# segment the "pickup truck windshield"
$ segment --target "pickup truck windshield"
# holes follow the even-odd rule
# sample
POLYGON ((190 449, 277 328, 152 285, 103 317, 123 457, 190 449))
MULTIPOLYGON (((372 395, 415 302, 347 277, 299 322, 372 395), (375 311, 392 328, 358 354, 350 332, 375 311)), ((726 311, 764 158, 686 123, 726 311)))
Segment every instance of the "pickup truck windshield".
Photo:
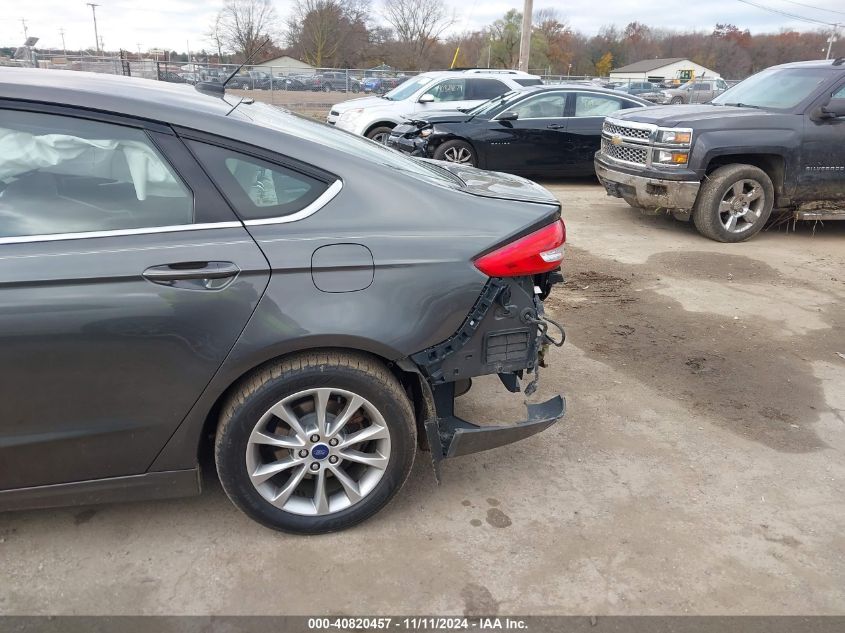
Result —
POLYGON ((776 68, 763 71, 743 81, 712 100, 714 105, 738 105, 770 109, 787 110, 793 108, 810 96, 831 77, 830 73, 827 69, 776 68))

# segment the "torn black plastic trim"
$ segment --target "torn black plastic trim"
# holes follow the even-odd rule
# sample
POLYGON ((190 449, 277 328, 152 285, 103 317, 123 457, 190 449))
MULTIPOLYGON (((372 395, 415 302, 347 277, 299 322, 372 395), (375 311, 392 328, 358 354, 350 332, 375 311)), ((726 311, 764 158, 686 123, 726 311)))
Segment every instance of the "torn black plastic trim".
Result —
POLYGON ((527 419, 510 425, 486 426, 476 425, 459 417, 454 414, 454 383, 448 383, 434 388, 434 397, 436 416, 425 421, 425 432, 431 451, 435 474, 439 483, 439 464, 442 460, 500 447, 529 437, 546 429, 563 417, 566 410, 566 399, 559 395, 539 404, 527 404, 527 419))

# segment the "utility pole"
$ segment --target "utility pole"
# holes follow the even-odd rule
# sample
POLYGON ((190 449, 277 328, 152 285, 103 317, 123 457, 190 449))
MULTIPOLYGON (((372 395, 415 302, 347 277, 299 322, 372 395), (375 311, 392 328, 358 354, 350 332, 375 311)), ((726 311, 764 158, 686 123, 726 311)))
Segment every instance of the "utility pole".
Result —
POLYGON ((85 3, 92 8, 93 21, 94 25, 96 49, 99 57, 101 52, 99 35, 98 34, 96 15, 96 8, 100 4, 88 2, 89 3, 85 3))
POLYGON ((65 57, 67 57, 67 51, 65 41, 65 33, 64 29, 60 29, 59 31, 61 36, 63 47, 63 49, 65 57))
POLYGON ((25 38, 25 42, 28 38, 28 30, 26 24, 26 20, 22 18, 21 17, 21 21, 23 28, 25 38))
POLYGON ((528 72, 531 40, 531 32, 533 8, 533 0, 524 0, 523 16, 519 60, 519 70, 528 72))
POLYGON ((836 22, 833 27, 831 34, 828 40, 828 45, 826 57, 825 59, 830 59, 831 52, 833 43, 836 41, 840 24, 836 22))

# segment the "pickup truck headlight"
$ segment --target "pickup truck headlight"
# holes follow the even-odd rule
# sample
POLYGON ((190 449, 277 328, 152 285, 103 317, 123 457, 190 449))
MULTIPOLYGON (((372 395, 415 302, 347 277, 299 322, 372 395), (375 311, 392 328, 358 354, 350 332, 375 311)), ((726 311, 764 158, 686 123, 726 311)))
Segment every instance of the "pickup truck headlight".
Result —
POLYGON ((688 129, 667 129, 658 131, 657 140, 658 143, 668 144, 689 145, 691 141, 692 131, 688 129))
POLYGON ((653 156, 653 164, 657 164, 671 166, 685 166, 688 164, 689 156, 689 152, 685 150, 655 150, 653 156))

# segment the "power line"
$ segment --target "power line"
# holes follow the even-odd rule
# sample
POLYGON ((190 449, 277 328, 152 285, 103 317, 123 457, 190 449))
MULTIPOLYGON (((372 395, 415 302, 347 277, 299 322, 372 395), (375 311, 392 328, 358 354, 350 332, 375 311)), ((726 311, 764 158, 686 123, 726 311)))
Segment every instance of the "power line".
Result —
POLYGON ((817 24, 835 28, 839 25, 833 23, 827 22, 813 18, 798 15, 756 3, 749 0, 737 0, 740 2, 760 9, 766 11, 788 17, 800 21, 813 24, 817 24))
POLYGON ((845 15, 845 12, 836 10, 819 7, 813 5, 807 4, 793 0, 780 0, 783 2, 816 10, 828 12, 837 14, 841 15, 845 15))

